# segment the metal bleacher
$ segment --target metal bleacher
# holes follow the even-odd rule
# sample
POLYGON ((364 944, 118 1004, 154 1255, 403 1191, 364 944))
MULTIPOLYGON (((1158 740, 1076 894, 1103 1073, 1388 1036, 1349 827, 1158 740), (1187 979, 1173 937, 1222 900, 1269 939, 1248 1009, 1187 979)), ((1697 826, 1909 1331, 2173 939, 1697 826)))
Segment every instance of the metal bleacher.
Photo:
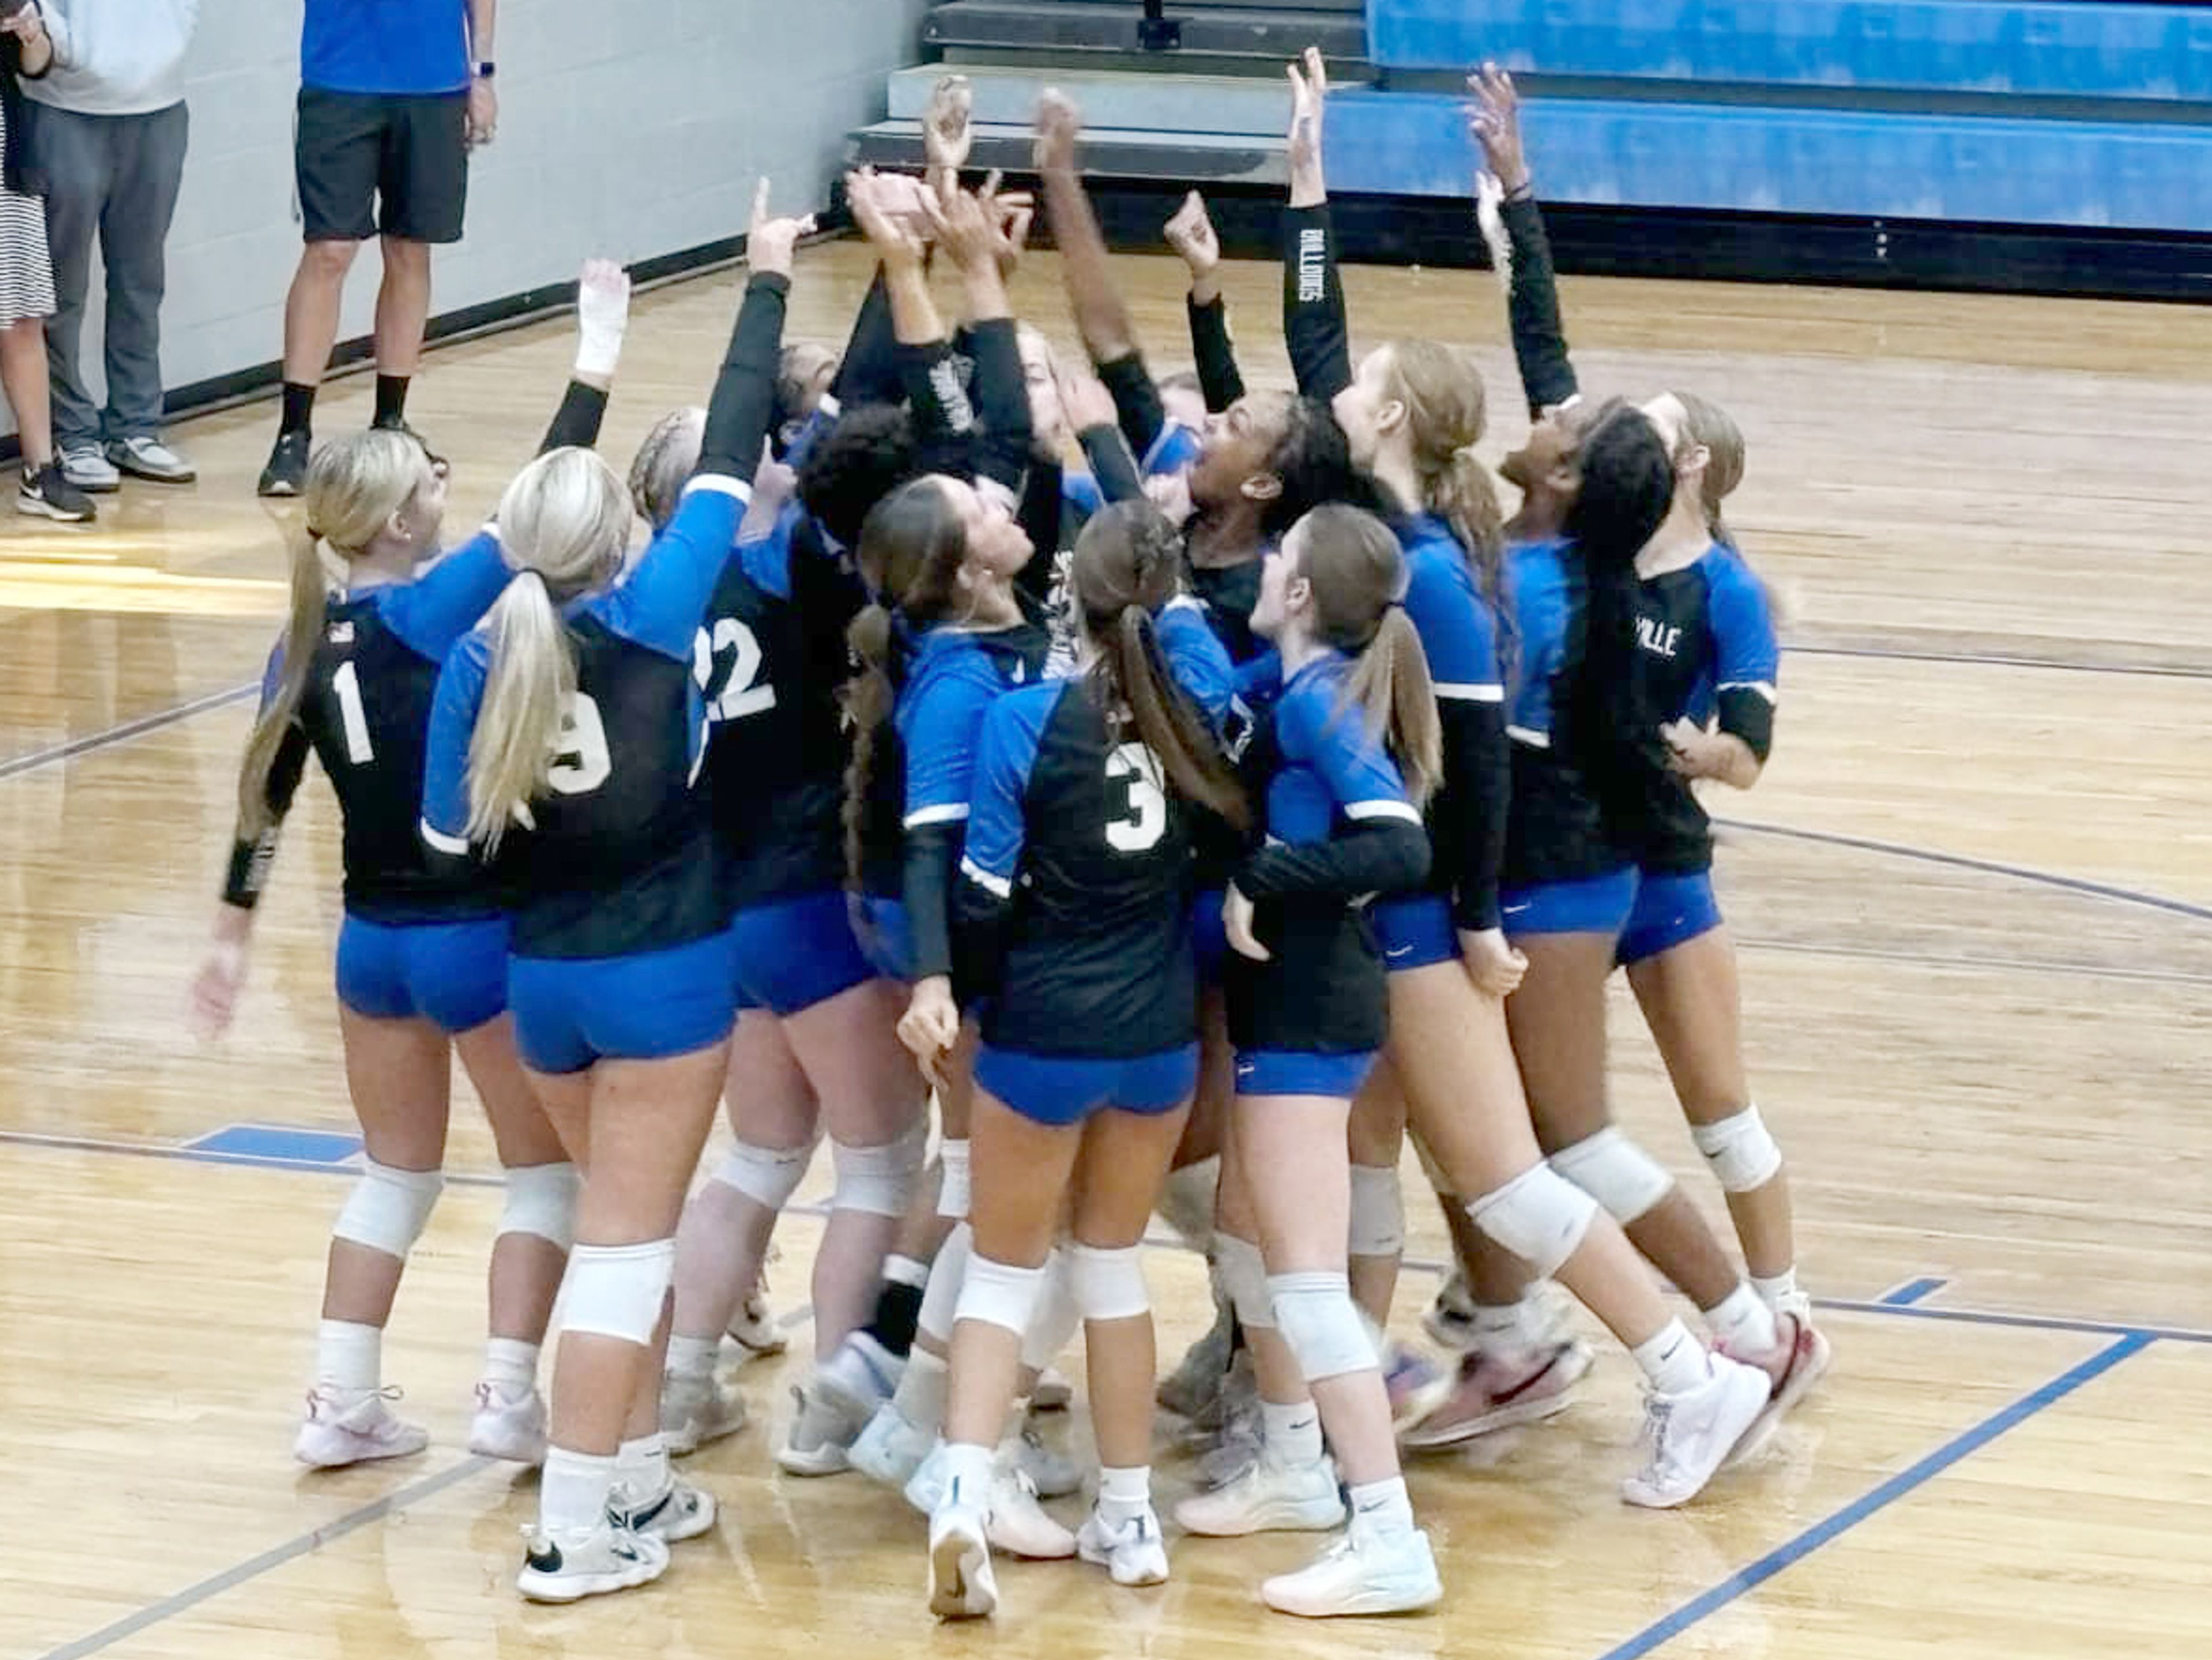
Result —
POLYGON ((1372 258, 1475 258, 1464 215, 1469 164, 1458 80, 1474 63, 1498 61, 1522 83, 1528 132, 1564 263, 1572 268, 2212 296, 2212 5, 2070 0, 1291 0, 1265 7, 1194 0, 949 0, 929 13, 924 42, 942 60, 893 76, 889 119, 854 136, 860 159, 904 164, 919 157, 919 113, 935 76, 956 64, 976 84, 978 165, 1025 167, 1029 111, 1047 83, 1069 90, 1087 112, 1086 164, 1109 210, 1134 235, 1177 185, 1195 182, 1223 202, 1226 235, 1261 239, 1283 175, 1284 62, 1310 43, 1323 47, 1335 87, 1326 125, 1329 173, 1347 242, 1372 258))

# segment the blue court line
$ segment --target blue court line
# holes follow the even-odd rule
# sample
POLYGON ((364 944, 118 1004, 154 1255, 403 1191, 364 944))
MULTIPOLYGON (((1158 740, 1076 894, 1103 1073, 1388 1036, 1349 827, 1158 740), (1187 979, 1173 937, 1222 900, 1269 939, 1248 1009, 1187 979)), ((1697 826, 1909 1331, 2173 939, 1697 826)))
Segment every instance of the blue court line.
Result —
POLYGON ((2155 1339, 2147 1333, 2131 1332, 1948 1442, 1930 1454, 1603 1654, 1599 1660, 1638 1660, 1735 1602, 2014 1428, 2149 1346, 2155 1339))
POLYGON ((495 1461, 475 1456, 423 1478, 340 1516, 336 1521, 297 1536, 137 1611, 79 1639, 50 1651, 41 1660, 82 1660, 150 1627, 164 1621, 244 1583, 316 1550, 409 1505, 428 1498, 495 1464, 495 1461))
POLYGON ((1712 823, 1729 830, 1766 835, 1875 853, 2009 878, 2203 921, 2212 921, 2212 908, 2132 889, 2000 862, 1869 838, 1717 817, 1712 823))
POLYGON ((1951 665, 1983 666, 2186 679, 2212 678, 2212 670, 2175 666, 2096 662, 2084 660, 2034 657, 1997 653, 1981 654, 1901 648, 1803 645, 1793 643, 1786 648, 1790 655, 1830 656, 1917 661, 1951 665))
POLYGON ((1948 1284, 1948 1279, 1929 1277, 1912 1280, 1890 1290, 1875 1299, 1878 1304, 1887 1308, 1908 1307, 1920 1303, 1948 1284))
POLYGON ((258 693, 258 681, 210 693, 181 704, 67 742, 0 761, 0 781, 90 752, 125 742, 210 710, 244 700, 258 693))

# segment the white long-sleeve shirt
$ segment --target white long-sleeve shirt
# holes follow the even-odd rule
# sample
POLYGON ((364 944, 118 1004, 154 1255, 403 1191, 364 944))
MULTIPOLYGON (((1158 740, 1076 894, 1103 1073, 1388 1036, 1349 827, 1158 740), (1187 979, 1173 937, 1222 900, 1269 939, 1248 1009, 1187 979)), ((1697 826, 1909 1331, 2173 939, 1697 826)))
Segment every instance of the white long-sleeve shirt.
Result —
POLYGON ((25 94, 40 102, 85 115, 117 116, 152 113, 178 104, 185 97, 184 58, 198 20, 201 0, 40 0, 47 31, 54 44, 55 63, 49 76, 22 83, 25 94))

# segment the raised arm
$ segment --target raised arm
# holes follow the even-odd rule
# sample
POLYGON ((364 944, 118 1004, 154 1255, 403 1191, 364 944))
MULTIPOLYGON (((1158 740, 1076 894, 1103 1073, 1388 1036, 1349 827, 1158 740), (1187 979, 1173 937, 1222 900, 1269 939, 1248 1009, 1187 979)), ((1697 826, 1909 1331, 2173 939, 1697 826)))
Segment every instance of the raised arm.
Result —
POLYGON ((1187 297, 1187 312, 1196 368, 1206 407, 1212 414, 1225 410, 1243 396, 1245 390, 1236 358, 1224 299, 1218 277, 1221 248, 1202 195, 1194 189, 1164 228, 1164 236, 1184 261, 1192 278, 1187 297))
POLYGON ((1284 220, 1284 328, 1297 387, 1301 394, 1327 401, 1351 382, 1347 322, 1328 204, 1322 160, 1322 118, 1328 87, 1325 66, 1318 49, 1308 48, 1303 61, 1286 69, 1293 100, 1289 139, 1291 193, 1284 220))
POLYGON ((1000 486, 1012 499, 1018 501, 1036 436, 1017 334, 999 259, 1002 222, 996 205, 997 174, 980 194, 971 194, 953 186, 924 198, 939 246, 958 265, 970 318, 969 340, 975 364, 972 388, 978 430, 973 449, 976 477, 1000 486))
POLYGON ((579 279, 577 306, 578 343, 572 374, 562 402, 539 447, 539 454, 563 447, 596 447, 626 331, 631 285, 627 273, 614 261, 595 258, 586 261, 579 279))
POLYGON ((1503 193, 1499 209, 1510 265, 1508 290, 1510 330, 1525 397, 1532 418, 1573 402, 1580 392, 1570 358, 1558 301, 1556 280, 1540 210, 1534 197, 1520 129, 1517 96, 1509 75, 1490 64, 1467 82, 1474 103, 1468 123, 1486 167, 1503 193))

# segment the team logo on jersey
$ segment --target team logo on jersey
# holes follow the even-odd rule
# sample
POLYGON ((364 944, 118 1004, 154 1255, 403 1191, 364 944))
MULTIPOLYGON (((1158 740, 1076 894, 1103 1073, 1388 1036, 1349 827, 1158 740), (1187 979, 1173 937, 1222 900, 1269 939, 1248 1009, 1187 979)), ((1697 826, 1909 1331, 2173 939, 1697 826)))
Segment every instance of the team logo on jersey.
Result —
POLYGON ((1637 620, 1636 628, 1638 643, 1644 650, 1670 660, 1676 656, 1681 632, 1680 626, 1640 616, 1637 620))

